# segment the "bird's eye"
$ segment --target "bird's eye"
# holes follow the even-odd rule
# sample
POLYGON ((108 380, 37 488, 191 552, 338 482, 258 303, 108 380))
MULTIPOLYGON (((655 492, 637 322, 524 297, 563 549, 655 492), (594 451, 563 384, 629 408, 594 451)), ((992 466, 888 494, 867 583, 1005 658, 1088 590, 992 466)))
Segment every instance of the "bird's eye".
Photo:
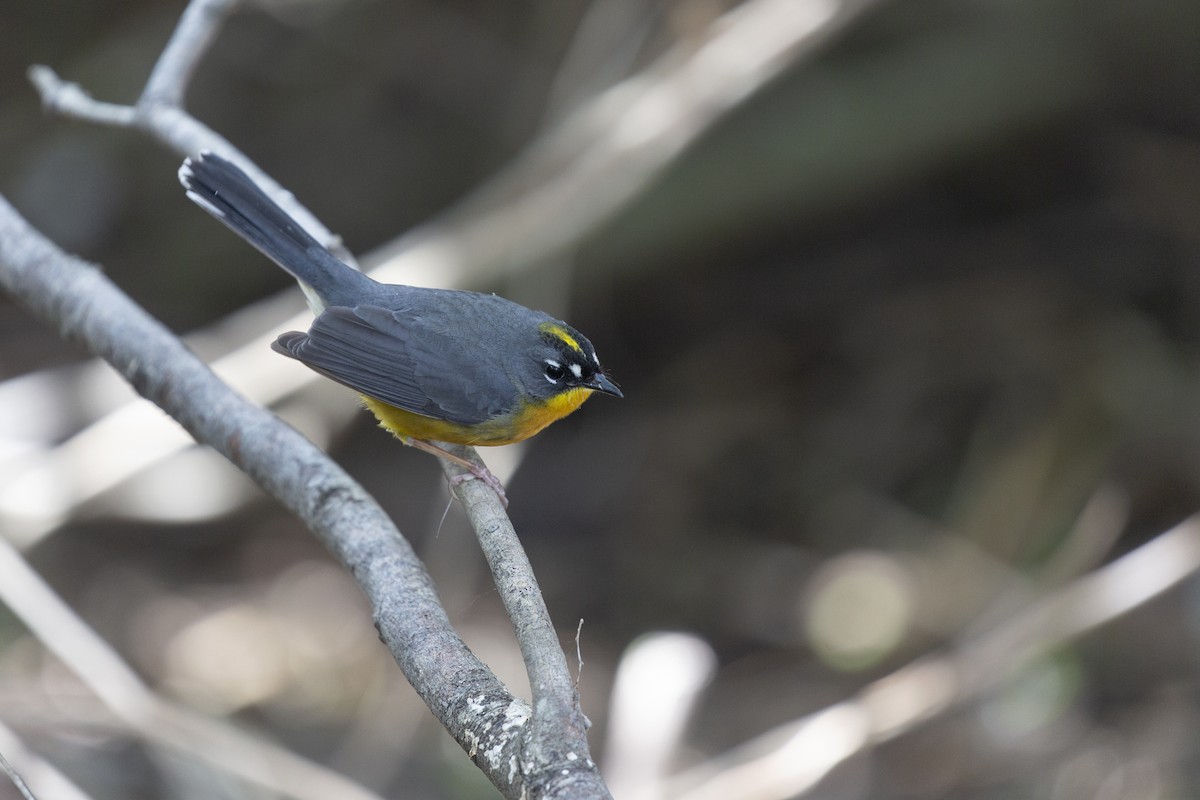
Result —
POLYGON ((563 366, 555 362, 547 360, 544 372, 547 379, 552 383, 558 383, 561 379, 565 377, 566 372, 563 366))

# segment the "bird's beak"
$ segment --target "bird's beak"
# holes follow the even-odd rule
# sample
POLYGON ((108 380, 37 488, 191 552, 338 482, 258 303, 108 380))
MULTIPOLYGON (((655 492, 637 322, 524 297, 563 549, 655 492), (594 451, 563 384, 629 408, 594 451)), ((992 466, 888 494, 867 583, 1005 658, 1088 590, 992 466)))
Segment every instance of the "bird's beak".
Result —
POLYGON ((620 398, 624 397, 622 391, 608 378, 602 374, 596 374, 589 383, 585 384, 590 388, 620 398))

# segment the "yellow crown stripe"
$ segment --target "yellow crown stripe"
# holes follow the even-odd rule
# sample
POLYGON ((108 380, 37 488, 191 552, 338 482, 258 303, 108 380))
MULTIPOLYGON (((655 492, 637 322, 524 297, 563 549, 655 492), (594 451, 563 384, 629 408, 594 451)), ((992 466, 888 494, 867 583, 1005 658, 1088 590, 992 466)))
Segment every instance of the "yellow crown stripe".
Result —
POLYGON ((566 343, 570 347, 577 352, 583 353, 583 349, 575 338, 565 329, 562 326, 551 323, 543 323, 539 328, 543 331, 566 343))

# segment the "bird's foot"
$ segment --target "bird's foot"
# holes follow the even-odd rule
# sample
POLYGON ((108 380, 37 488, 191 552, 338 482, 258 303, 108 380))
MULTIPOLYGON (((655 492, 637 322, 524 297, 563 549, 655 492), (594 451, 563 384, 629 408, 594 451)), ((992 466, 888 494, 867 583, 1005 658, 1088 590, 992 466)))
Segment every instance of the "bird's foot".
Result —
POLYGON ((471 473, 454 476, 450 479, 451 486, 455 486, 467 480, 478 479, 482 481, 496 492, 503 506, 507 509, 508 502, 505 490, 500 481, 485 467, 481 468, 471 464, 463 464, 471 473))
POLYGON ((507 509, 508 502, 505 490, 501 482, 488 470, 486 466, 478 465, 430 442, 409 437, 402 437, 403 443, 423 451, 448 460, 466 469, 470 474, 453 476, 450 480, 451 486, 456 486, 466 480, 479 479, 496 492, 503 506, 507 509))

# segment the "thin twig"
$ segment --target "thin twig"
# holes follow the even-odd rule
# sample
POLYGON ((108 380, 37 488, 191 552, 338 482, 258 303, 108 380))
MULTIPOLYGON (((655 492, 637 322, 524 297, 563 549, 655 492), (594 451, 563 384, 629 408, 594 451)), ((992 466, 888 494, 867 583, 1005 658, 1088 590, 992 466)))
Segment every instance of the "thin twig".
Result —
POLYGON ((95 100, 78 84, 61 80, 53 70, 43 65, 32 65, 28 71, 28 78, 38 91, 45 110, 68 117, 108 126, 127 127, 135 124, 137 116, 135 107, 104 102, 95 100))
POLYGON ((577 669, 575 679, 575 687, 577 692, 580 683, 584 661, 582 654, 581 637, 584 620, 581 616, 578 623, 574 641, 576 647, 577 669))

